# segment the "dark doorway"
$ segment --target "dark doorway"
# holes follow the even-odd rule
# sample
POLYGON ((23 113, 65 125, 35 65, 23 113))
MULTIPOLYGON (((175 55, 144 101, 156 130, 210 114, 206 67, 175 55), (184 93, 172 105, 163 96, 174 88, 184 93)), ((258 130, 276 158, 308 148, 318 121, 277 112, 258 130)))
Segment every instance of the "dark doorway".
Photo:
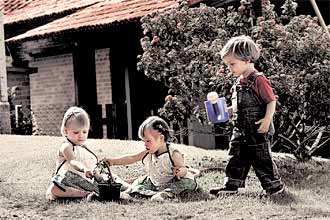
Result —
POLYGON ((111 81, 112 79, 112 98, 114 107, 118 110, 112 112, 115 116, 114 123, 117 123, 116 128, 112 129, 118 132, 115 136, 121 139, 127 139, 131 138, 137 141, 138 137, 138 129, 140 124, 149 116, 158 114, 158 109, 163 106, 167 90, 164 85, 151 79, 144 75, 143 71, 138 71, 137 69, 138 55, 142 54, 142 50, 140 44, 140 40, 142 36, 141 24, 139 23, 131 23, 117 27, 116 34, 112 39, 110 51, 111 81))
POLYGON ((90 130, 89 137, 94 138, 102 138, 103 134, 102 133, 101 119, 102 113, 100 108, 97 104, 96 74, 95 69, 95 51, 93 48, 86 46, 89 45, 85 42, 79 42, 73 53, 74 78, 75 86, 76 101, 76 105, 81 107, 85 109, 88 113, 91 119, 91 126, 90 130))

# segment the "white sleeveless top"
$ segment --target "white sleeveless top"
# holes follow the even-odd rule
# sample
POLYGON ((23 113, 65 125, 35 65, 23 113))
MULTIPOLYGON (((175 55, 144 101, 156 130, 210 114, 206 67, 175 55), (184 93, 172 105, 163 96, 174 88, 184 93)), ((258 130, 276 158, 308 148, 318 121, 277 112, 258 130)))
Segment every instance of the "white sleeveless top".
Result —
MULTIPOLYGON (((174 147, 169 146, 169 151, 167 151, 157 156, 156 154, 147 154, 147 155, 143 160, 143 162, 145 170, 151 181, 155 186, 159 186, 168 183, 175 177, 172 170, 173 166, 172 161, 171 159, 174 151, 176 151, 180 153, 178 150, 173 148, 174 147)), ((191 172, 187 172, 187 175, 183 178, 188 178, 193 179, 194 177, 191 172)))
MULTIPOLYGON (((84 166, 88 168, 93 170, 96 166, 97 162, 97 159, 90 151, 86 150, 86 148, 82 146, 76 145, 73 146, 71 142, 70 144, 72 145, 75 158, 75 160, 79 161, 84 164, 84 166)), ((69 170, 80 175, 84 178, 84 173, 78 171, 72 167, 64 157, 65 156, 60 155, 58 151, 56 162, 56 171, 57 169, 59 174, 60 174, 64 173, 69 170)))

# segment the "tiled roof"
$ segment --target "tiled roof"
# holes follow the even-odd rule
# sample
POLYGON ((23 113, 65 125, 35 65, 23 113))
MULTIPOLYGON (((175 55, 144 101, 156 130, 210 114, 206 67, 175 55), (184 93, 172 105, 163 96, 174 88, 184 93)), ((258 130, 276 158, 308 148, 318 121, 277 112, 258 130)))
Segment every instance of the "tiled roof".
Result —
POLYGON ((100 2, 107 0, 1 0, 0 6, 0 10, 4 13, 4 23, 7 24, 26 21, 40 17, 49 16, 56 14, 61 13, 72 10, 76 10, 100 2))
POLYGON ((4 13, 5 15, 10 13, 16 10, 18 10, 26 6, 27 5, 32 1, 29 0, 4 0, 0 1, 0 11, 4 13))
POLYGON ((57 20, 26 32, 26 33, 20 35, 9 39, 6 41, 17 41, 29 38, 40 38, 62 32, 67 31, 74 31, 93 28, 98 28, 117 22, 124 22, 139 18, 145 15, 150 14, 158 10, 162 10, 176 6, 179 4, 174 0, 124 0, 120 1, 104 1, 57 20))

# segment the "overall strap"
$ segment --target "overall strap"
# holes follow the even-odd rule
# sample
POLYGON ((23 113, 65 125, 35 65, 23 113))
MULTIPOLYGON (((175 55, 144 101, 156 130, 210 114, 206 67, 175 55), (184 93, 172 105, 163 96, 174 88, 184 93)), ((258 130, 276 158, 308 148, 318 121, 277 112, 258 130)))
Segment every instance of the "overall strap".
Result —
POLYGON ((239 76, 236 80, 236 81, 232 87, 233 90, 236 90, 237 85, 241 84, 240 83, 240 81, 239 76))
MULTIPOLYGON (((66 161, 66 160, 65 158, 57 168, 55 172, 55 174, 59 174, 58 173, 60 169, 64 164, 66 161)), ((66 141, 70 143, 71 144, 73 148, 73 153, 75 150, 75 149, 74 145, 75 147, 74 143, 67 138, 66 137, 66 141)))
POLYGON ((58 173, 60 169, 64 164, 66 161, 67 160, 63 160, 61 164, 60 164, 56 170, 55 174, 59 174, 58 173))
MULTIPOLYGON (((97 155, 85 145, 81 145, 81 147, 85 149, 95 157, 98 164, 98 162, 99 161, 97 155)), ((74 147, 75 145, 72 141, 67 138, 67 141, 72 144, 73 148, 73 152, 74 151, 74 147)))
POLYGON ((252 87, 255 83, 257 78, 259 77, 263 77, 263 74, 255 71, 256 72, 253 72, 248 76, 247 81, 247 89, 251 90, 253 95, 261 105, 262 104, 264 103, 260 98, 256 91, 253 89, 252 88, 252 87))
POLYGON ((144 164, 144 160, 149 154, 149 152, 147 152, 143 157, 141 161, 142 161, 142 164, 144 164))
MULTIPOLYGON (((168 153, 170 161, 173 167, 175 166, 174 162, 171 155, 169 148, 169 143, 166 143, 167 151, 163 153, 162 153, 159 155, 166 153, 168 153)), ((146 153, 142 159, 142 163, 144 164, 144 160, 149 154, 150 153, 146 153)))
POLYGON ((58 172, 66 161, 67 160, 63 160, 62 162, 57 168, 55 172, 56 175, 58 172))
POLYGON ((170 151, 169 146, 171 144, 167 143, 166 142, 167 151, 169 155, 169 158, 173 167, 175 167, 175 165, 170 151))
POLYGON ((74 148, 75 145, 70 139, 66 138, 66 141, 70 143, 70 145, 71 143, 74 148))
POLYGON ((85 145, 81 145, 81 147, 82 147, 92 154, 96 159, 97 163, 99 162, 97 155, 92 151, 85 145))
POLYGON ((257 78, 261 76, 263 76, 263 75, 262 73, 254 72, 253 72, 248 76, 247 81, 247 87, 250 88, 255 84, 257 78))

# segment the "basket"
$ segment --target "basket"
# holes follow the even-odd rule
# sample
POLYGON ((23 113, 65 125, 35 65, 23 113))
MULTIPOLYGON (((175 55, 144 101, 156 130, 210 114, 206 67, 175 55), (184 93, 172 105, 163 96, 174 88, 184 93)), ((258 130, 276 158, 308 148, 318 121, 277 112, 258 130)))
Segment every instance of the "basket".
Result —
POLYGON ((99 200, 104 201, 118 201, 120 198, 120 191, 122 184, 118 183, 115 182, 112 175, 109 167, 108 164, 103 161, 101 161, 98 163, 98 167, 101 167, 100 173, 104 173, 107 174, 107 178, 108 177, 106 181, 101 181, 97 183, 99 191, 99 200))

